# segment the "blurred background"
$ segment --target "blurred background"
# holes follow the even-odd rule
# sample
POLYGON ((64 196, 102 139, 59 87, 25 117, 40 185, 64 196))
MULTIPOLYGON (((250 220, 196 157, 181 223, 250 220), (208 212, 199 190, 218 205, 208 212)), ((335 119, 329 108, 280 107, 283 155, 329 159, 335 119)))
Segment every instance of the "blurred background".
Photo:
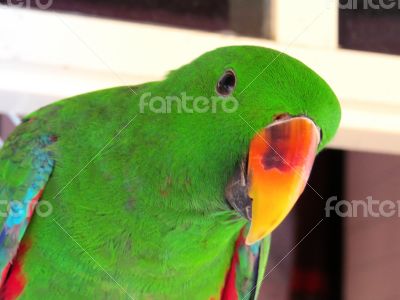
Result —
POLYGON ((308 187, 295 209, 274 234, 272 251, 262 293, 259 299, 299 299, 391 300, 400 299, 400 233, 399 202, 400 194, 400 55, 400 0, 394 0, 238 0, 173 0, 169 1, 153 0, 0 0, 0 132, 3 140, 19 121, 19 117, 55 100, 97 89, 161 79, 169 70, 174 69, 207 51, 224 45, 249 44, 275 48, 298 58, 314 69, 333 87, 342 103, 343 117, 341 128, 330 148, 319 155, 308 187), (326 202, 332 197, 341 200, 366 202, 369 196, 379 202, 389 201, 395 205, 395 214, 326 214, 326 202))

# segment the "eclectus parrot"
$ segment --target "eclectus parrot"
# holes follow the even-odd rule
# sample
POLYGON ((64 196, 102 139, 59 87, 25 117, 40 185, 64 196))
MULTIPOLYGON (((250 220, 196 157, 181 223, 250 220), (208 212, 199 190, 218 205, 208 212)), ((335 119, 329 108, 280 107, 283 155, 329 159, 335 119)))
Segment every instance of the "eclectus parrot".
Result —
POLYGON ((185 299, 216 300, 255 299, 262 281, 268 254, 271 233, 288 214, 305 187, 315 156, 335 134, 340 120, 340 105, 330 87, 314 72, 298 60, 274 50, 251 46, 234 46, 217 49, 172 72, 162 81, 108 89, 77 96, 47 106, 27 116, 8 139, 0 153, 0 187, 1 211, 0 256, 1 280, 0 299, 185 299))

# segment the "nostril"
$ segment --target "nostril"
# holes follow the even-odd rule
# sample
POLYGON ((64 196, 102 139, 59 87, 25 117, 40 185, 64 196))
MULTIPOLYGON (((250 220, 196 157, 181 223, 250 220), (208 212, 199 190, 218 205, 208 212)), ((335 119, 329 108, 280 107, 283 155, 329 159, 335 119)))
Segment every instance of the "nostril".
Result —
POLYGON ((290 118, 289 114, 285 113, 280 113, 282 114, 278 114, 274 116, 274 121, 289 119, 290 118))

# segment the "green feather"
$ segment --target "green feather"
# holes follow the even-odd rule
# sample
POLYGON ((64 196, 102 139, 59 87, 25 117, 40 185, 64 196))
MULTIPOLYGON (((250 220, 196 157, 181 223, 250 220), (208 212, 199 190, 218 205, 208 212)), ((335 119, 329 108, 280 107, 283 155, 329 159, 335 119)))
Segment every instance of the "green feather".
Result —
MULTIPOLYGON (((25 169, 10 162, 7 155, 14 141, 21 143, 14 155, 21 156, 29 155, 30 145, 24 142, 45 133, 57 135, 58 140, 52 147, 56 166, 41 199, 52 203, 52 214, 45 218, 35 215, 25 237, 31 245, 23 260, 23 273, 26 278, 26 284, 21 299, 167 299, 208 299, 219 296, 231 259, 236 237, 246 222, 230 209, 224 199, 224 188, 238 161, 247 153, 250 140, 256 132, 270 123, 276 114, 308 115, 321 129, 323 134, 320 149, 333 137, 339 124, 340 110, 336 97, 329 87, 320 77, 299 61, 276 51, 259 47, 239 46, 218 49, 205 54, 193 62, 170 73, 164 81, 149 83, 133 87, 120 87, 81 95, 52 104, 28 116, 23 124, 18 127, 0 154, 0 186, 10 189, 19 187, 23 180, 25 169), (192 97, 218 98, 221 103, 227 99, 216 95, 215 85, 226 69, 233 69, 237 76, 237 84, 233 93, 239 104, 236 111, 229 114, 217 109, 216 113, 181 113, 175 105, 169 113, 156 113, 147 106, 141 111, 140 98, 148 92, 153 96, 179 96, 183 92, 192 97)), ((269 244, 268 238, 264 243, 261 265, 265 265, 269 244)))
POLYGON ((264 280, 266 279, 266 277, 265 273, 270 249, 271 241, 271 237, 269 236, 262 240, 261 245, 259 262, 259 266, 261 266, 258 270, 256 294, 255 299, 258 299, 258 296, 260 292, 260 290, 264 280))

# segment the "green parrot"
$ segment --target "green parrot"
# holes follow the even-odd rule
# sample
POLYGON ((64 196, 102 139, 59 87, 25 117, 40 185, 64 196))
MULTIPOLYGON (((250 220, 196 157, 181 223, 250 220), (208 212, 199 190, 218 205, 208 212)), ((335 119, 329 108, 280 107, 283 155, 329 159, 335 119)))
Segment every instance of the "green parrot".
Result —
POLYGON ((329 86, 314 72, 298 60, 274 50, 252 46, 231 46, 217 49, 172 72, 162 81, 108 89, 77 96, 49 105, 25 117, 3 146, 0 153, 0 191, 1 207, 0 260, 1 276, 0 299, 166 299, 218 300, 256 299, 263 277, 269 249, 271 233, 287 215, 305 188, 315 156, 334 136, 340 121, 340 108, 337 98, 329 86))

